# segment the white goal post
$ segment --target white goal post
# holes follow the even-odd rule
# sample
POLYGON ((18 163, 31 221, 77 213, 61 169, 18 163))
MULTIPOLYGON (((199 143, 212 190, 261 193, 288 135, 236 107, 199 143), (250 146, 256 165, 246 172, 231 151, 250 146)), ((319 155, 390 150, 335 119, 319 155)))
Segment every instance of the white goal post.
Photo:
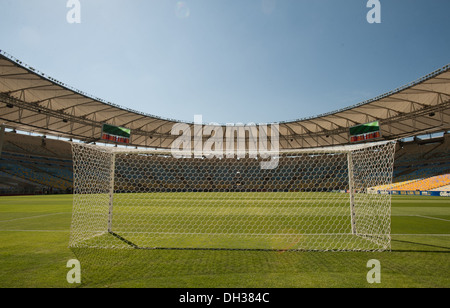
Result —
POLYGON ((277 158, 277 167, 272 169, 261 169, 261 162, 265 159, 258 157, 230 158, 182 157, 175 158, 169 152, 98 146, 73 143, 74 193, 70 248, 136 249, 194 249, 338 251, 390 251, 391 197, 388 193, 371 193, 370 188, 392 183, 395 141, 355 145, 280 152, 277 158))

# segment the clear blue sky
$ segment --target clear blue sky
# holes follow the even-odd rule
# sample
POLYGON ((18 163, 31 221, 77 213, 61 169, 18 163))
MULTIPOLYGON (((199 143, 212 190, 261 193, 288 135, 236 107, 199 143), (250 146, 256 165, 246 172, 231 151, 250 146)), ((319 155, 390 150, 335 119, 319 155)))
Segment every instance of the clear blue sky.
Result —
POLYGON ((0 48, 39 70, 78 89, 119 105, 159 116, 192 122, 195 114, 202 114, 204 122, 235 123, 258 123, 284 121, 313 116, 352 105, 377 96, 414 80, 450 62, 450 0, 381 0, 382 24, 369 24, 366 19, 367 0, 186 0, 182 1, 162 0, 81 0, 81 24, 70 24, 66 22, 67 0, 0 0, 0 48))

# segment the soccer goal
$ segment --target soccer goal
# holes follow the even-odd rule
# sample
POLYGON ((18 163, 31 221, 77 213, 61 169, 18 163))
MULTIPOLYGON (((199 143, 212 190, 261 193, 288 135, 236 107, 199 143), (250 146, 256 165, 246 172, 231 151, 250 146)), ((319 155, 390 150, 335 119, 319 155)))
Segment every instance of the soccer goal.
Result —
POLYGON ((395 141, 347 146, 280 152, 277 158, 277 167, 272 169, 261 169, 263 158, 255 157, 234 158, 180 157, 176 158, 168 152, 105 147, 73 143, 74 191, 73 215, 70 246, 74 248, 133 249, 227 249, 231 250, 378 251, 390 250, 390 232, 391 198, 387 192, 372 193, 371 188, 392 183, 395 141))

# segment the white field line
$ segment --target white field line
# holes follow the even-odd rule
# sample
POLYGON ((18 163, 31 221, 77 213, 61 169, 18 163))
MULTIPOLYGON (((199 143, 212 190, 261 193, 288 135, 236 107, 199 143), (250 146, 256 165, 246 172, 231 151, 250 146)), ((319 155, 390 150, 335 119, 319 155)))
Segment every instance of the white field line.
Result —
POLYGON ((415 216, 428 219, 431 219, 443 221, 450 222, 450 220, 446 219, 437 218, 433 217, 419 215, 415 215, 415 216))
MULTIPOLYGON (((69 212, 62 212, 60 213, 54 213, 50 214, 27 217, 0 221, 0 223, 31 219, 52 216, 66 214, 72 214, 69 212)), ((43 232, 41 233, 48 232, 59 232, 66 233, 71 231, 69 230, 0 230, 0 232, 43 232)), ((431 219, 443 221, 450 222, 450 220, 420 215, 395 215, 395 214, 391 216, 402 217, 418 217, 427 219, 431 219)), ((391 234, 391 236, 442 236, 447 237, 445 236, 450 236, 450 234, 391 234)), ((328 236, 347 235, 349 234, 335 233, 333 234, 301 234, 297 236, 328 236)), ((249 234, 255 236, 269 236, 267 235, 276 236, 293 236, 293 234, 249 234)), ((136 232, 142 234, 156 234, 153 232, 136 232)), ((198 234, 196 233, 191 233, 191 235, 198 234)), ((225 234, 228 235, 237 235, 235 234, 225 234)), ((161 234, 167 234, 162 232, 161 234)))
POLYGON ((28 232, 45 233, 70 233, 70 230, 0 230, 0 232, 28 232))
MULTIPOLYGON (((46 233, 69 233, 72 231, 68 230, 0 230, 0 232, 27 232, 46 233)), ((391 234, 391 236, 422 236, 427 237, 425 236, 445 237, 450 237, 450 234, 391 234)), ((298 236, 315 236, 320 235, 325 236, 329 236, 334 235, 332 236, 341 235, 352 235, 350 234, 304 234, 298 236)), ((185 235, 183 234, 173 234, 172 232, 172 235, 185 235)), ((147 232, 139 232, 139 234, 142 234, 147 232)), ((288 236, 292 236, 292 234, 287 234, 288 236)), ((276 235, 280 236, 279 234, 276 235)))
POLYGON ((17 221, 21 220, 25 220, 30 219, 39 218, 51 216, 66 214, 72 214, 69 212, 60 212, 62 213, 57 213, 47 214, 43 215, 33 216, 18 218, 7 220, 0 220, 0 223, 9 222, 17 221))
POLYGON ((450 222, 450 220, 446 219, 439 218, 427 216, 421 215, 404 215, 400 214, 398 215, 394 214, 390 216, 395 217, 416 217, 428 219, 438 220, 443 221, 450 222))
POLYGON ((445 237, 450 237, 450 234, 391 234, 391 236, 428 236, 445 237))

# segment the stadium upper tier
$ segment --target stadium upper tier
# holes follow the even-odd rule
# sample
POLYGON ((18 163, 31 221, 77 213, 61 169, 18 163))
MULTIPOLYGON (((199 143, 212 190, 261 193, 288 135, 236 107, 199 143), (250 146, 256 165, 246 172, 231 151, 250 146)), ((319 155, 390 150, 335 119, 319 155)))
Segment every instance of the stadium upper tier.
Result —
MULTIPOLYGON (((181 122, 146 114, 103 101, 62 83, 13 57, 5 52, 0 51, 0 124, 16 129, 46 135, 77 139, 88 142, 100 141, 102 125, 106 123, 131 129, 131 140, 130 145, 135 146, 168 149, 178 137, 171 134, 173 126, 181 122)), ((365 102, 344 109, 314 117, 279 123, 280 137, 279 144, 281 149, 296 149, 349 144, 349 127, 374 121, 379 121, 381 126, 382 139, 389 140, 450 130, 450 66, 446 65, 414 82, 365 102)), ((193 131, 194 123, 185 123, 190 125, 193 131)), ((211 136, 203 136, 207 139, 211 136)))

